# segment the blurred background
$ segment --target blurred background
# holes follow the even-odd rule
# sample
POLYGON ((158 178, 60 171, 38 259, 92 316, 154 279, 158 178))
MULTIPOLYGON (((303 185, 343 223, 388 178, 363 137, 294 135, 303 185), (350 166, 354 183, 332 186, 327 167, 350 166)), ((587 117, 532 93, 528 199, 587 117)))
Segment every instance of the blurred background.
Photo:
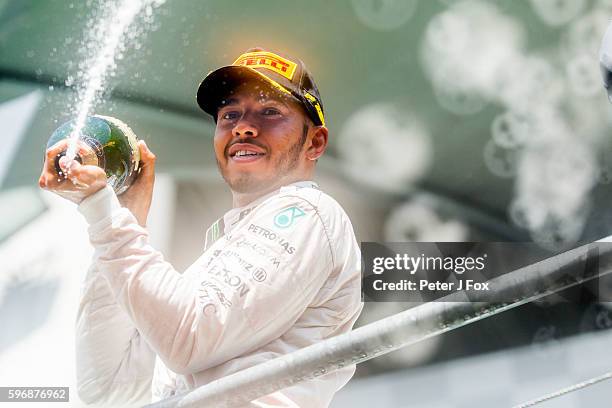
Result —
MULTIPOLYGON (((99 0, 0 0, 0 123, 3 128, 0 155, 0 371, 0 386, 71 386, 71 406, 80 406, 74 384, 74 326, 81 280, 92 256, 84 221, 73 204, 40 190, 37 185, 47 139, 56 127, 76 117, 96 67, 105 67, 92 111, 124 120, 158 157, 156 187, 149 221, 152 243, 181 272, 202 253, 206 228, 231 207, 231 197, 217 170, 211 143, 215 124, 194 103, 198 83, 208 71, 231 62, 246 49, 259 45, 303 58, 316 79, 323 98, 331 146, 319 165, 317 182, 344 206, 352 221, 359 241, 532 241, 554 252, 612 234, 612 111, 599 73, 598 50, 612 12, 611 0, 526 0, 522 1, 400 0, 291 1, 99 0), (123 23, 125 29, 108 54, 109 39, 123 23), (139 3, 139 9, 126 21, 126 5, 139 3)), ((608 349, 612 341, 612 309, 580 287, 573 303, 547 298, 360 365, 354 378, 337 396, 332 407, 506 407, 612 370, 608 349)), ((598 407, 609 405, 612 383, 602 383, 541 406, 552 407, 598 407)), ((409 308, 411 304, 367 303, 357 326, 409 308)))

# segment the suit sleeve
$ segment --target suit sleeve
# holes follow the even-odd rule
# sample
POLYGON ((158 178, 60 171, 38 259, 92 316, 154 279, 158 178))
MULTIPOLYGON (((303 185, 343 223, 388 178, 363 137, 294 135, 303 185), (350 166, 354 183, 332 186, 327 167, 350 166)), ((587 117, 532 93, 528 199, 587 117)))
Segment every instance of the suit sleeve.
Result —
POLYGON ((297 196, 274 197, 261 205, 229 235, 219 240, 185 274, 180 274, 149 244, 146 230, 142 229, 128 210, 120 207, 113 191, 107 187, 84 201, 79 208, 89 223, 90 239, 95 249, 94 258, 99 274, 104 276, 115 299, 142 337, 159 356, 168 368, 179 374, 192 374, 258 348, 279 337, 290 328, 307 307, 324 283, 335 265, 329 237, 317 205, 297 196))
POLYGON ((151 384, 155 359, 154 353, 141 336, 126 313, 118 305, 104 277, 98 273, 96 266, 92 264, 87 272, 82 288, 76 323, 76 355, 77 387, 79 398, 84 402, 115 406, 150 402, 151 397, 151 384))

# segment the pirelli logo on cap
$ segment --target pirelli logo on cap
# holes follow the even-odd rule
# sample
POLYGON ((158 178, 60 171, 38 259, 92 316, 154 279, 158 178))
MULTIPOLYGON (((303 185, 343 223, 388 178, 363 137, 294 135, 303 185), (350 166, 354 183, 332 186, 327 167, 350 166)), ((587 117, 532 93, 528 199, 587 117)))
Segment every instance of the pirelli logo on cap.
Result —
POLYGON ((291 81, 297 67, 297 64, 291 61, 281 57, 273 53, 269 52, 257 51, 259 52, 252 52, 243 54, 231 65, 240 65, 252 68, 265 68, 275 72, 285 77, 291 81))

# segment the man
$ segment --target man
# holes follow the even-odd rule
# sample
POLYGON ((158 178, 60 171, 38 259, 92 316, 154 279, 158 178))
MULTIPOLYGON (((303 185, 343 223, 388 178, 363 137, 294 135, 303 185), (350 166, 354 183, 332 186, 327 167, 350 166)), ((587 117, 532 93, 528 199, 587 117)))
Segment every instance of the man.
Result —
MULTIPOLYGON (((360 254, 350 221, 337 202, 319 190, 312 179, 317 159, 326 151, 328 137, 320 96, 309 72, 301 61, 254 48, 239 57, 233 64, 210 73, 198 88, 197 101, 201 108, 216 120, 214 147, 219 170, 233 193, 233 207, 207 231, 204 253, 182 275, 149 245, 145 227, 153 189, 155 156, 141 141, 143 169, 135 184, 118 198, 108 185, 101 168, 60 161, 68 179, 58 181, 52 163, 58 151, 49 151, 39 185, 75 201, 88 222, 91 242, 95 248, 94 259, 85 279, 77 321, 77 372, 79 397, 89 403, 127 404, 163 399, 350 330, 360 313, 360 254)), ((327 407, 336 391, 355 373, 352 366, 251 401, 250 407, 327 407)))

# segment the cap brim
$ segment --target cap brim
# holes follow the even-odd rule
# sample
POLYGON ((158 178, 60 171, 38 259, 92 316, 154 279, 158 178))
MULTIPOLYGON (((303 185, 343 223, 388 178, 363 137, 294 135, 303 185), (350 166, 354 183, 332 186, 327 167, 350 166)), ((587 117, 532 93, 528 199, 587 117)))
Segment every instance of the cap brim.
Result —
POLYGON ((231 95, 237 87, 247 82, 256 81, 268 88, 288 95, 292 95, 290 91, 282 85, 258 71, 249 67, 241 66, 225 66, 209 73, 199 85, 197 93, 197 102, 201 109, 214 117, 216 116, 219 106, 221 106, 223 100, 231 96, 231 95))

